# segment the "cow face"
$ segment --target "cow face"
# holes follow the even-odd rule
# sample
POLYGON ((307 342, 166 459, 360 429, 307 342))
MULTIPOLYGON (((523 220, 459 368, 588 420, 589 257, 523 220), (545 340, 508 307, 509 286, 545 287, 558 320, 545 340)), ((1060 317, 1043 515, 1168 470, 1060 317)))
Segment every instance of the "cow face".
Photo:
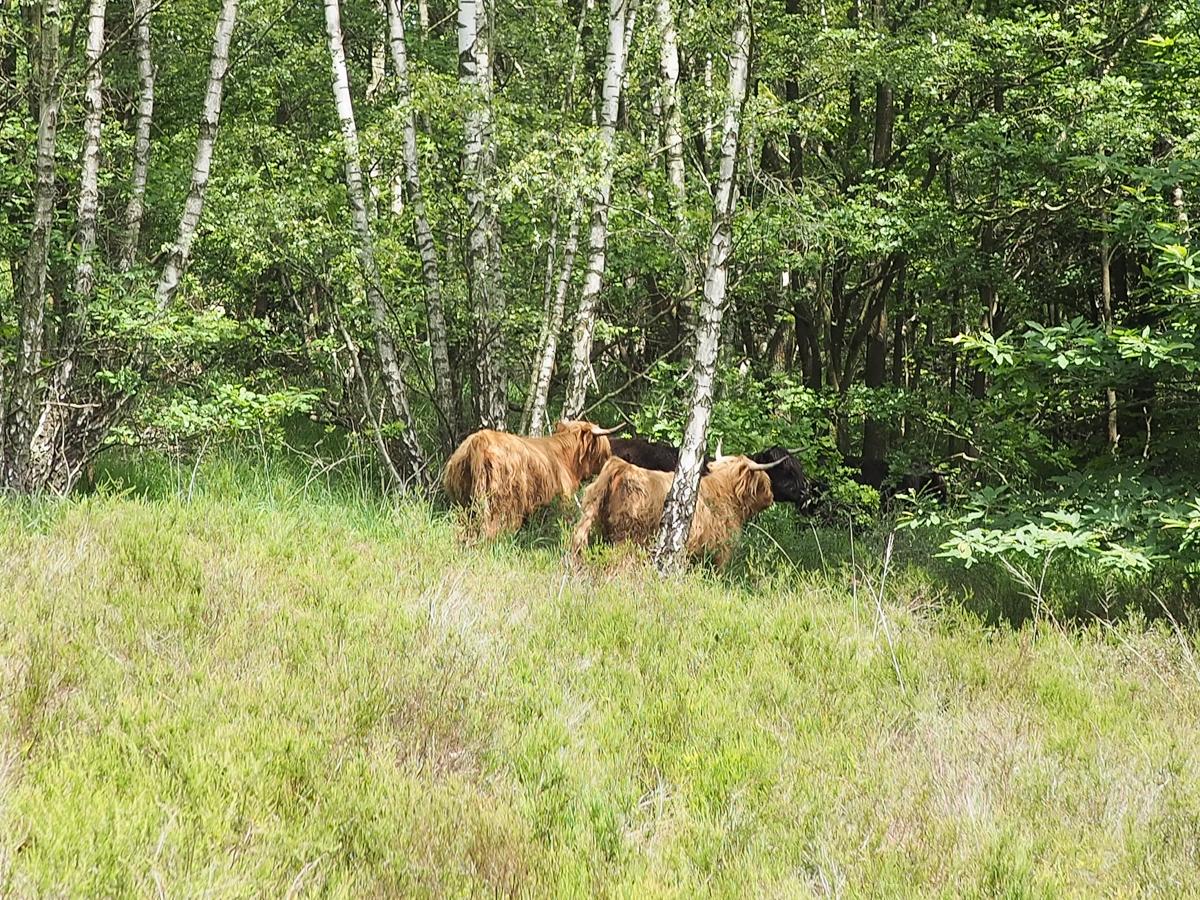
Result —
POLYGON ((769 477, 770 470, 764 471, 764 465, 749 457, 739 455, 719 456, 709 465, 709 475, 703 484, 714 495, 722 495, 731 506, 741 510, 742 521, 747 520, 772 504, 774 498, 769 477))
POLYGON ((792 502, 800 511, 805 509, 815 500, 812 482, 806 476, 799 462, 782 446, 774 446, 754 454, 750 458, 756 462, 767 464, 779 462, 766 472, 770 479, 772 493, 775 502, 792 502))
POLYGON ((576 446, 573 462, 578 480, 583 480, 595 476, 612 454, 608 434, 618 429, 620 426, 606 429, 589 422, 579 421, 561 421, 555 424, 555 434, 569 437, 576 446))

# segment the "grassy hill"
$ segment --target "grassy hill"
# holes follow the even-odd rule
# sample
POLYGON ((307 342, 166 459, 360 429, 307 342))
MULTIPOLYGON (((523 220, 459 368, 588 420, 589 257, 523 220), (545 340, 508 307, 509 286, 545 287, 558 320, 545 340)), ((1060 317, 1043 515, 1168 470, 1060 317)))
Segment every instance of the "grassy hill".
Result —
POLYGON ((1193 645, 1166 623, 995 625, 969 609, 911 547, 884 566, 871 537, 850 557, 845 540, 828 534, 818 556, 791 559, 762 535, 733 573, 660 581, 623 553, 599 553, 582 572, 563 567, 554 521, 514 542, 463 549, 447 516, 277 468, 263 474, 223 462, 193 470, 167 470, 75 502, 0 504, 0 893, 7 895, 325 896, 500 895, 747 896, 947 894, 989 896, 1176 894, 1194 890, 1200 866, 1200 676, 1193 645))

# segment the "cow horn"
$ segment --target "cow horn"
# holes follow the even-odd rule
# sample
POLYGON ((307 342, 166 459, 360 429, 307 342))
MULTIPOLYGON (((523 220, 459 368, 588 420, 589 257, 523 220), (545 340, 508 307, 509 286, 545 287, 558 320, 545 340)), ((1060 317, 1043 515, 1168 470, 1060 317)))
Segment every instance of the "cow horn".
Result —
POLYGON ((723 439, 719 437, 717 444, 714 457, 716 462, 720 462, 728 458, 722 454, 722 443, 723 439))
POLYGON ((794 455, 801 452, 804 449, 801 447, 797 447, 793 448, 786 448, 787 452, 792 455, 794 455))
POLYGON ((595 424, 591 424, 591 430, 594 435, 600 436, 610 434, 619 430, 624 426, 620 424, 609 428, 602 428, 595 424))
POLYGON ((784 461, 784 457, 769 463, 759 463, 751 461, 747 464, 749 469, 757 471, 763 471, 768 470, 778 465, 784 461))

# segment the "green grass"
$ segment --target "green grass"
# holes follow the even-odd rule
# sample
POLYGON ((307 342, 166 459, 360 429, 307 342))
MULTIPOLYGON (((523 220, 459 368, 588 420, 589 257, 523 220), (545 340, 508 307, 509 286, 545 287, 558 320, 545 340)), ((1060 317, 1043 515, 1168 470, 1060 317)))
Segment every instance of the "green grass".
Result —
POLYGON ((364 476, 309 476, 290 467, 216 462, 196 468, 110 466, 108 488, 67 504, 4 502, 0 520, 0 896, 576 896, 817 895, 1078 896, 1194 893, 1200 865, 1200 679, 1193 642, 1163 623, 993 625, 910 546, 897 556, 885 581, 877 543, 817 533, 808 552, 781 516, 767 521, 772 537, 755 532, 735 572, 658 580, 627 554, 598 552, 583 571, 565 569, 553 518, 516 541, 463 549, 447 514, 379 499, 364 476))

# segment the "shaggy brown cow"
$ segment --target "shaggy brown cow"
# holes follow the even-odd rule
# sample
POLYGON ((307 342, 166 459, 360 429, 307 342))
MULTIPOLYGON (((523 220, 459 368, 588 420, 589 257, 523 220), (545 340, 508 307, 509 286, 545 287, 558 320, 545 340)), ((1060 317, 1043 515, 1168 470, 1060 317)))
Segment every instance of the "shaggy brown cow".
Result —
MULTIPOLYGON (((658 534, 666 498, 675 474, 639 468, 614 456, 604 466, 598 478, 585 492, 582 515, 572 538, 572 552, 577 556, 583 553, 594 525, 599 522, 602 538, 611 543, 627 541, 650 547, 658 534)), ((718 451, 717 459, 709 465, 709 474, 701 479, 696 511, 686 545, 687 554, 694 558, 710 552, 717 566, 723 566, 729 561, 734 540, 746 521, 773 503, 770 479, 765 472, 783 460, 768 464, 757 463, 745 456, 721 456, 718 451)))
POLYGON ((483 536, 489 538, 519 529, 531 513, 561 497, 572 497, 582 481, 595 475, 612 455, 607 434, 618 429, 605 429, 586 421, 566 421, 556 424, 554 434, 544 437, 526 437, 485 429, 472 433, 460 444, 447 462, 442 484, 453 503, 471 509, 476 516, 483 536))

